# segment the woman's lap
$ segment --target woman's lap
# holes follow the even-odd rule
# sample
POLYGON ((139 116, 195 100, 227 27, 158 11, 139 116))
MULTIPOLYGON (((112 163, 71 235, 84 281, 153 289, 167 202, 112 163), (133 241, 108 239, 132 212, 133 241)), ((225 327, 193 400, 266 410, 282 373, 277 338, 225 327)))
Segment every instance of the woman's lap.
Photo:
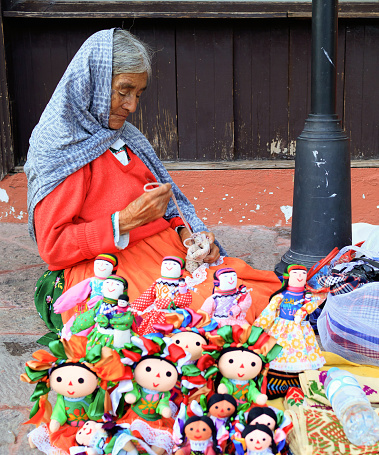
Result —
MULTIPOLYGON (((170 228, 141 241, 136 245, 116 253, 119 261, 117 274, 123 276, 128 282, 128 292, 131 303, 150 286, 155 280, 161 276, 161 264, 163 256, 179 256, 185 259, 186 251, 175 231, 170 228)), ((199 309, 202 305, 205 299, 211 295, 213 290, 213 272, 219 268, 230 267, 235 269, 239 280, 238 285, 245 284, 248 289, 253 289, 251 294, 252 300, 252 305, 247 314, 248 320, 251 324, 268 303, 270 295, 280 287, 280 282, 274 272, 255 270, 243 261, 237 258, 225 257, 222 265, 210 267, 207 271, 207 277, 204 282, 195 286, 196 292, 192 292, 192 308, 199 309)), ((65 285, 64 290, 93 275, 93 262, 81 264, 65 270, 65 285)), ((65 322, 74 314, 74 310, 63 314, 61 319, 65 322)), ((191 276, 186 271, 183 276, 191 276)))

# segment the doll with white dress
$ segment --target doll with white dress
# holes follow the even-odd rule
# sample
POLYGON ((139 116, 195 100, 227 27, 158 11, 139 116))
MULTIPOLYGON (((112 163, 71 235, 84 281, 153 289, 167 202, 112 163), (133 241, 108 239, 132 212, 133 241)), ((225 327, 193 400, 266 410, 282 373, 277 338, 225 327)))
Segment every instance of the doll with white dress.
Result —
POLYGON ((254 326, 261 327, 270 335, 277 339, 277 343, 284 348, 275 359, 270 362, 270 369, 288 373, 298 373, 310 369, 318 369, 326 362, 322 355, 313 330, 309 322, 305 319, 307 315, 313 312, 322 302, 324 298, 324 294, 313 294, 305 290, 307 278, 307 270, 305 266, 293 264, 287 267, 287 272, 283 275, 284 283, 281 289, 273 294, 268 305, 254 322, 254 326))
POLYGON ((161 277, 156 280, 147 290, 131 303, 132 311, 136 314, 143 317, 143 321, 138 327, 138 334, 143 335, 155 332, 153 325, 165 323, 165 313, 173 311, 177 308, 189 308, 192 302, 192 297, 190 292, 185 285, 185 280, 181 278, 184 268, 185 263, 182 258, 174 256, 167 256, 163 258, 161 268, 161 277))
POLYGON ((220 268, 214 274, 214 285, 213 294, 204 301, 201 310, 209 314, 212 318, 216 320, 220 327, 227 325, 234 325, 245 326, 250 325, 246 319, 246 314, 252 303, 251 297, 245 286, 241 286, 237 288, 237 274, 235 270, 231 268, 220 268))

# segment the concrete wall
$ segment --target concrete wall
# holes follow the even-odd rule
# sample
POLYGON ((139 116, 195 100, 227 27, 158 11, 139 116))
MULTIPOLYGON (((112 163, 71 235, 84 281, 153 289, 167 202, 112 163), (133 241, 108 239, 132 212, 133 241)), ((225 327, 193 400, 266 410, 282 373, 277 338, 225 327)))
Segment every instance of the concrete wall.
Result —
MULTIPOLYGON (((213 226, 219 225, 238 226, 242 227, 250 225, 272 227, 290 227, 292 214, 293 169, 267 170, 257 169, 255 170, 212 170, 190 171, 171 171, 170 173, 174 181, 194 205, 200 218, 208 225, 213 226)), ((364 222, 379 225, 379 170, 375 168, 352 168, 352 203, 353 223, 364 222)), ((0 183, 0 222, 27 223, 27 187, 26 176, 22 173, 6 176, 0 183)))

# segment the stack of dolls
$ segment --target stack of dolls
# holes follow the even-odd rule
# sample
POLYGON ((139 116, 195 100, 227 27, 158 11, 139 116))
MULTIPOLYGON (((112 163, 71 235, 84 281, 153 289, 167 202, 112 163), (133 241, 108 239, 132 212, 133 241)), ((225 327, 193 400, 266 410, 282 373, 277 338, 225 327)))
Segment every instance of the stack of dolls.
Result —
POLYGON ((94 277, 64 293, 54 306, 57 312, 71 310, 73 314, 64 327, 58 340, 50 341, 49 350, 36 351, 21 377, 23 381, 37 385, 30 401, 35 402, 28 422, 37 426, 29 434, 29 445, 48 455, 97 454, 114 454, 187 455, 232 453, 254 455, 286 453, 286 437, 292 426, 281 411, 269 405, 271 368, 281 374, 295 374, 307 368, 318 368, 324 362, 306 317, 320 303, 317 297, 305 293, 306 269, 301 266, 289 266, 282 288, 273 295, 267 307, 251 326, 245 317, 252 302, 250 292, 243 286, 237 286, 237 273, 231 268, 219 268, 214 274, 214 289, 197 312, 191 307, 192 293, 182 275, 186 264, 182 258, 167 255, 162 261, 161 274, 141 296, 129 303, 127 280, 115 273, 116 263, 110 254, 96 257, 94 277), (49 398, 52 390, 56 395, 56 404, 52 408, 49 398))

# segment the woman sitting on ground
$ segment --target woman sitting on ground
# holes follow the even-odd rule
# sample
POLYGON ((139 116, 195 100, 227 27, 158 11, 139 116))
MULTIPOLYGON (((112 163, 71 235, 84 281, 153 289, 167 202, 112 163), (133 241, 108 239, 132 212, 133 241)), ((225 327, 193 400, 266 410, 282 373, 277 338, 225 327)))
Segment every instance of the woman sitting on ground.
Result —
MULTIPOLYGON (((93 274, 93 259, 102 252, 116 254, 118 261, 118 273, 128 281, 131 302, 147 289, 159 275, 163 256, 187 256, 183 241, 190 236, 171 198, 173 193, 185 217, 194 232, 206 232, 212 246, 205 262, 235 269, 240 280, 249 288, 253 288, 252 296, 253 304, 247 315, 251 323, 268 302, 268 297, 278 286, 278 280, 272 272, 256 271, 241 260, 229 257, 196 214, 192 205, 174 183, 147 140, 140 131, 125 120, 136 109, 140 96, 145 90, 151 77, 150 52, 144 44, 127 31, 110 29, 95 33, 82 46, 69 65, 32 134, 25 171, 28 178, 29 233, 37 242, 40 255, 52 271, 40 279, 36 295, 36 304, 41 296, 52 295, 47 289, 59 281, 64 283, 64 291, 93 274), (144 192, 144 184, 160 181, 163 185, 149 192, 144 192)), ((212 291, 214 272, 218 266, 214 265, 193 294, 193 308, 199 308, 212 291)), ((68 313, 62 317, 65 322, 72 314, 68 313)))

